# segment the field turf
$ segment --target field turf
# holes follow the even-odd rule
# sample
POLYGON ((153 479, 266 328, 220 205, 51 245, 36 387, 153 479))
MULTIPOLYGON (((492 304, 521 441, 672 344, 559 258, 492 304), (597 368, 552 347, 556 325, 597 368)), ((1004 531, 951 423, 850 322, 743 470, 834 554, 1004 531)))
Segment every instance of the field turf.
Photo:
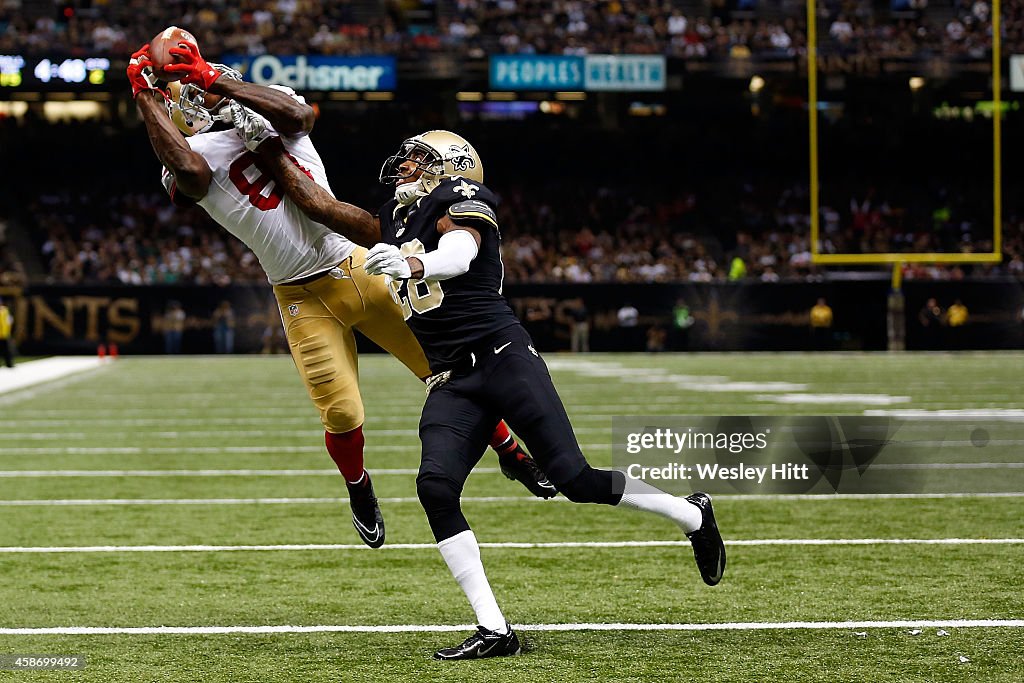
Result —
MULTIPOLYGON (((422 386, 390 357, 364 356, 361 373, 366 412, 367 457, 387 523, 388 546, 376 552, 362 547, 351 526, 344 485, 322 447, 322 430, 288 357, 123 358, 94 371, 0 397, 0 654, 85 655, 85 670, 54 672, 0 671, 0 681, 490 681, 1023 681, 1024 671, 1024 487, 1020 441, 1004 440, 987 448, 942 449, 935 461, 976 463, 979 468, 939 471, 930 497, 718 497, 714 508, 731 549, 723 584, 713 589, 700 582, 689 547, 673 524, 635 512, 531 499, 521 486, 502 477, 490 451, 466 485, 464 510, 483 547, 483 558, 500 605, 531 645, 523 657, 467 663, 435 663, 431 652, 466 637, 474 616, 435 548, 414 491, 422 386), (979 495, 944 497, 941 491, 965 488, 979 495), (112 633, 75 633, 89 627, 110 628, 112 633), (987 462, 1012 463, 1008 470, 982 465, 987 462)), ((611 417, 617 415, 856 415, 868 410, 979 410, 1024 420, 1024 354, 956 354, 549 355, 552 372, 586 454, 596 466, 611 462, 611 417)))

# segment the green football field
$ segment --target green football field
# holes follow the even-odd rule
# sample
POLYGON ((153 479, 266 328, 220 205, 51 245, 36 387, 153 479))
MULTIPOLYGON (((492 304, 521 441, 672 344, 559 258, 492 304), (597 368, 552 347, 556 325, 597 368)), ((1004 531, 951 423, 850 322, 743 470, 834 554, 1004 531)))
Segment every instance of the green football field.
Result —
MULTIPOLYGON (((122 359, 92 371, 0 397, 0 654, 82 655, 85 670, 52 672, 0 671, 1 681, 600 681, 1023 681, 1024 665, 1024 440, 1003 439, 988 448, 942 448, 935 461, 945 463, 928 493, 909 496, 718 496, 714 507, 729 547, 729 566, 719 587, 701 583, 688 544, 672 523, 637 512, 532 499, 521 486, 502 477, 490 451, 466 485, 464 508, 478 538, 496 597, 530 645, 522 657, 452 664, 431 660, 433 650, 461 641, 472 629, 473 614, 436 550, 414 491, 422 386, 390 357, 365 356, 361 368, 366 413, 367 459, 386 518, 388 545, 378 551, 364 548, 352 528, 342 480, 322 447, 322 428, 288 357, 122 359)), ((595 465, 611 463, 611 419, 617 415, 861 415, 868 411, 979 411, 1012 424, 1024 420, 1024 354, 737 354, 548 356, 548 363, 586 453, 595 465)))

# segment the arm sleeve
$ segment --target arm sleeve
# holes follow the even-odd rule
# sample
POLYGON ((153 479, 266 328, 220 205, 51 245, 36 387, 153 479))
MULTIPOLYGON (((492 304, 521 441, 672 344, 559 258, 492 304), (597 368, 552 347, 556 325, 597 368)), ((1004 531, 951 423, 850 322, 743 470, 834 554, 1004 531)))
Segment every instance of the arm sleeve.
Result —
POLYGON ((288 86, 276 84, 271 84, 266 87, 283 92, 302 104, 306 104, 307 103, 304 97, 296 92, 295 90, 288 86))
POLYGON ((165 189, 169 194, 172 204, 179 207, 185 207, 194 206, 197 202, 193 199, 177 191, 175 179, 172 173, 165 167, 162 170, 161 180, 165 189))
MULTIPOLYGON (((290 87, 277 84, 270 84, 266 87, 282 92, 301 104, 305 105, 307 102, 305 98, 290 87)), ((277 134, 279 134, 268 119, 257 112, 253 111, 253 114, 262 118, 267 130, 277 134)), ((303 132, 290 136, 285 136, 291 138, 299 138, 307 136, 309 132, 303 132)))
POLYGON ((425 254, 419 254, 414 256, 423 264, 423 280, 446 280, 462 275, 468 271, 472 261, 478 254, 479 248, 474 237, 468 232, 464 230, 452 230, 441 236, 439 240, 437 249, 425 254))

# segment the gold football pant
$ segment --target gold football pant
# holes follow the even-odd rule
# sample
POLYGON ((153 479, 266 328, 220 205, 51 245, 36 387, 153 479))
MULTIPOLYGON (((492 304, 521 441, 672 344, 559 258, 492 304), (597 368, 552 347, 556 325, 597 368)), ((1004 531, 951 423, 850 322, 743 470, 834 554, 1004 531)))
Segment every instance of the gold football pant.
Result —
POLYGON ((421 380, 430 374, 428 363, 422 349, 403 319, 401 308, 393 299, 383 277, 367 275, 363 268, 366 249, 359 247, 338 266, 344 276, 340 280, 327 273, 307 283, 276 285, 273 289, 278 302, 290 351, 300 374, 328 432, 339 434, 358 428, 364 422, 364 411, 358 384, 358 362, 354 330, 358 330, 404 364, 421 380))

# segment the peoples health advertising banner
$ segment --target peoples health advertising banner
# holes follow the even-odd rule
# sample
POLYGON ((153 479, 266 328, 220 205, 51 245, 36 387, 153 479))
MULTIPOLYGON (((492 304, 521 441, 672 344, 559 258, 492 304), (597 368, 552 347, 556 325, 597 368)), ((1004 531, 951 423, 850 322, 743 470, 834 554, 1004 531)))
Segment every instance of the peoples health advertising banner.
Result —
POLYGON ((397 83, 395 57, 386 56, 340 57, 312 55, 263 55, 257 56, 223 55, 224 63, 241 72, 245 80, 262 85, 279 84, 291 87, 296 90, 343 91, 394 91, 397 83))
POLYGON ((660 91, 666 88, 666 61, 664 56, 650 55, 595 55, 577 56, 537 55, 501 55, 490 57, 490 88, 496 90, 575 90, 598 91, 660 91))
POLYGON ((1011 55, 1009 63, 1010 69, 1010 90, 1013 92, 1024 92, 1024 55, 1011 55))

